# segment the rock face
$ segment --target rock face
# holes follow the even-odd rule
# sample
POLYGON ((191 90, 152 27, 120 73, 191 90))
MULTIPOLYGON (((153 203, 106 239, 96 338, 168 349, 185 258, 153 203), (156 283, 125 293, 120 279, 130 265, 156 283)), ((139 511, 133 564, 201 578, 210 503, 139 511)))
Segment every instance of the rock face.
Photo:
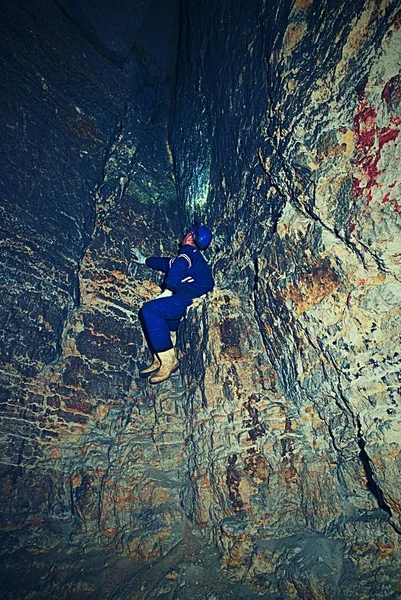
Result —
POLYGON ((103 36, 107 7, 93 15, 92 3, 77 4, 63 1, 64 17, 54 5, 8 7, 2 36, 6 91, 3 95, 3 216, 2 437, 1 484, 3 576, 8 597, 52 597, 61 581, 71 595, 99 598, 205 598, 395 599, 400 595, 401 438, 399 379, 400 219, 399 170, 401 14, 396 1, 357 2, 298 0, 294 2, 182 1, 174 94, 168 81, 170 67, 160 59, 162 46, 171 57, 175 27, 167 20, 157 56, 153 56, 152 20, 160 27, 159 3, 119 3, 119 11, 134 15, 128 26, 113 15, 119 38, 103 36), (217 286, 211 295, 190 308, 178 334, 181 372, 159 386, 150 386, 136 374, 149 357, 136 316, 141 303, 157 294, 160 279, 141 266, 129 268, 129 247, 132 242, 146 253, 174 254, 182 228, 196 215, 212 227, 216 236, 207 257, 213 265, 217 286), (154 570, 136 573, 142 563, 154 562, 154 570), (115 583, 104 574, 119 573, 115 583))
POLYGON ((216 228, 215 267, 219 287, 200 320, 203 326, 197 340, 192 319, 187 321, 188 359, 182 368, 189 387, 186 424, 193 444, 191 472, 194 481, 188 503, 196 523, 212 528, 224 562, 234 576, 249 581, 260 591, 299 597, 395 597, 399 594, 400 472, 399 337, 400 324, 399 161, 400 100, 395 91, 400 80, 400 16, 394 3, 336 3, 295 2, 292 6, 259 4, 259 12, 239 3, 209 6, 212 17, 194 2, 187 8, 179 67, 174 150, 182 184, 180 195, 194 211, 203 210, 216 228), (189 119, 185 108, 198 106, 198 118, 189 119), (193 350, 194 338, 198 360, 194 371, 193 350))

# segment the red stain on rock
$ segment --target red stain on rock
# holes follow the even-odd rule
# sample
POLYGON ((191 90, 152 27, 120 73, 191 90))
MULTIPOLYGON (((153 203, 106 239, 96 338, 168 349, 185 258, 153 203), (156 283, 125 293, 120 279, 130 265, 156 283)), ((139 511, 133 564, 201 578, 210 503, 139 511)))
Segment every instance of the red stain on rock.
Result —
POLYGON ((382 95, 383 100, 385 101, 388 107, 392 108, 393 106, 396 107, 398 106, 401 100, 401 74, 397 74, 389 80, 383 90, 382 95))
POLYGON ((400 214, 401 212, 401 204, 395 199, 391 201, 391 204, 394 210, 397 214, 400 214))
POLYGON ((389 127, 388 128, 382 129, 379 134, 379 148, 382 149, 383 145, 388 142, 397 139, 399 135, 399 130, 393 129, 389 127))
POLYGON ((395 19, 394 24, 394 28, 396 32, 401 26, 401 13, 398 13, 395 19))
POLYGON ((363 148, 370 148, 373 146, 377 128, 376 124, 377 112, 373 107, 367 105, 365 101, 363 100, 354 118, 355 130, 355 135, 356 133, 358 147, 363 148))
MULTIPOLYGON (((352 188, 353 192, 356 197, 364 197, 369 205, 372 200, 374 188, 379 188, 382 186, 378 182, 378 178, 381 173, 378 166, 381 156, 381 151, 386 144, 397 139, 401 130, 396 127, 400 125, 401 118, 395 116, 391 116, 389 124, 385 127, 379 127, 377 123, 377 112, 376 108, 367 104, 365 99, 361 99, 360 104, 354 116, 354 130, 356 142, 356 157, 355 164, 363 174, 363 177, 353 177, 352 184, 352 188)), ((392 104, 394 100, 394 89, 399 90, 399 86, 395 87, 394 78, 388 82, 384 90, 382 96, 385 101, 392 104)), ((398 203, 391 202, 394 209, 398 213, 398 203)))
POLYGON ((401 211, 401 206, 397 200, 395 199, 390 200, 390 192, 384 196, 382 200, 382 204, 390 203, 396 213, 399 214, 401 211))
POLYGON ((360 188, 360 180, 355 178, 353 188, 355 193, 359 196, 365 196, 368 204, 371 202, 372 196, 371 188, 376 184, 377 177, 379 173, 377 166, 380 156, 376 154, 372 154, 377 136, 377 127, 376 122, 377 112, 373 107, 369 106, 362 99, 359 109, 355 115, 354 120, 354 128, 358 155, 357 164, 365 174, 366 184, 364 188, 360 188), (359 185, 355 185, 357 180, 359 185))

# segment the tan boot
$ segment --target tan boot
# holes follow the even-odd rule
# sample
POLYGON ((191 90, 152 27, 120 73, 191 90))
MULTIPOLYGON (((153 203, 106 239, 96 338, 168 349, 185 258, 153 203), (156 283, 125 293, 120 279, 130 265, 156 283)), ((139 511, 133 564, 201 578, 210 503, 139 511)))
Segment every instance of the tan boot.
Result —
POLYGON ((160 368, 161 364, 161 363, 156 353, 153 356, 153 361, 151 365, 141 370, 140 373, 141 375, 145 375, 153 372, 160 368))
POLYGON ((153 384, 159 383, 169 378, 172 373, 176 371, 179 365, 179 362, 176 357, 174 348, 163 352, 158 353, 159 360, 161 361, 161 366, 158 372, 149 379, 149 382, 153 384))

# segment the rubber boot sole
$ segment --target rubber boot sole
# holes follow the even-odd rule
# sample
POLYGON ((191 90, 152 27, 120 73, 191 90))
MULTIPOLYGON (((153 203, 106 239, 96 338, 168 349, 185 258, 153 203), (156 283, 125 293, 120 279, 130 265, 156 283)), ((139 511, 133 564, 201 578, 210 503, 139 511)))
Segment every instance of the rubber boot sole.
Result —
POLYGON ((147 375, 153 373, 159 369, 160 369, 161 365, 160 363, 158 366, 154 366, 152 365, 144 369, 139 372, 140 375, 147 375))
POLYGON ((161 362, 155 354, 154 357, 152 364, 147 367, 146 367, 140 371, 139 372, 140 375, 147 375, 156 371, 160 368, 162 363, 161 362))

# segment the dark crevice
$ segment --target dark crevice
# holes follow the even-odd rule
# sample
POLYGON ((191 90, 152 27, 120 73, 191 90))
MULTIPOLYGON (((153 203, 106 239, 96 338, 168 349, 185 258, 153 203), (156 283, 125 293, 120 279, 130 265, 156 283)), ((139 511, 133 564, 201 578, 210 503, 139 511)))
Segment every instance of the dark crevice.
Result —
POLYGON ((384 499, 383 493, 377 483, 375 482, 371 465, 370 460, 365 448, 365 442, 360 436, 358 439, 358 445, 360 449, 359 455, 358 455, 362 463, 367 479, 367 484, 369 489, 375 497, 377 501, 379 508, 385 511, 391 516, 393 515, 390 508, 387 504, 384 499))
POLYGON ((102 531, 101 522, 102 522, 104 502, 104 497, 107 479, 109 476, 110 469, 112 465, 111 453, 114 443, 113 439, 108 447, 107 452, 107 467, 101 479, 100 488, 98 494, 98 521, 97 526, 100 533, 102 531))
MULTIPOLYGON (((356 429, 357 443, 360 449, 358 456, 363 466, 369 491, 372 493, 376 500, 379 508, 386 512, 390 516, 389 523, 398 534, 401 534, 401 530, 394 522, 392 518, 392 513, 391 509, 385 500, 383 492, 375 480, 369 456, 366 450, 366 444, 362 432, 362 426, 359 418, 354 412, 350 403, 342 389, 340 378, 343 373, 338 367, 331 355, 326 353, 330 358, 330 362, 338 375, 338 389, 340 397, 343 403, 343 406, 336 400, 337 406, 342 410, 346 409, 353 421, 356 429)), ((334 437, 329 427, 327 427, 332 438, 334 447, 337 449, 334 443, 334 437)), ((309 342, 312 343, 310 339, 309 332, 306 331, 308 336, 309 342)), ((319 345, 321 351, 323 352, 323 347, 319 345)))
POLYGON ((359 428, 357 442, 360 449, 359 456, 365 472, 367 482, 367 486, 370 492, 372 493, 376 500, 379 508, 388 514, 390 518, 389 523, 398 534, 401 534, 401 530, 394 522, 392 518, 392 512, 390 507, 385 500, 383 492, 375 480, 369 456, 366 450, 366 444, 361 433, 359 420, 358 422, 359 428))

